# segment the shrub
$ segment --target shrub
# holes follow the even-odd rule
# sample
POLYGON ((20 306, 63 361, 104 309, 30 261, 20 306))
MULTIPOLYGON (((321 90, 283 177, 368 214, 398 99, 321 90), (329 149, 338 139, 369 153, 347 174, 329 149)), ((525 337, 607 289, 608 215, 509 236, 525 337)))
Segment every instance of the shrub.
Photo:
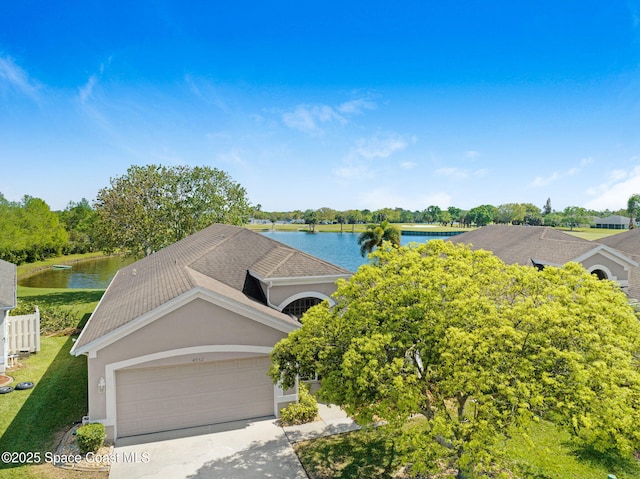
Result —
POLYGON ((285 426, 302 424, 310 422, 314 420, 318 413, 318 409, 317 402, 314 396, 310 394, 308 387, 305 383, 301 383, 299 386, 298 398, 300 402, 292 404, 280 411, 280 418, 281 424, 285 426))
MULTIPOLYGON (((39 305, 40 317, 40 332, 44 335, 58 333, 73 328, 77 328, 82 318, 78 311, 59 306, 39 305)), ((11 311, 11 315, 15 316, 28 314, 32 314, 36 305, 31 303, 21 303, 15 309, 11 311)))
POLYGON ((104 440, 106 436, 105 427, 102 423, 91 423, 79 427, 76 432, 76 441, 81 453, 95 452, 101 448, 104 443, 104 440))

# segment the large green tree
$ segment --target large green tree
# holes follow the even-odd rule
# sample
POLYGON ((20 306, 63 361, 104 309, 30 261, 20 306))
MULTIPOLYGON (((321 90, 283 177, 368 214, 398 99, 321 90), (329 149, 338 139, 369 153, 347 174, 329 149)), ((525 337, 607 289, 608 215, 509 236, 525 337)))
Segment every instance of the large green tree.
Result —
POLYGON ((130 167, 125 175, 110 179, 110 186, 100 190, 94 205, 98 216, 100 246, 106 250, 121 248, 137 256, 147 255, 200 230, 213 223, 223 223, 239 225, 246 223, 252 211, 244 188, 230 178, 226 172, 214 168, 204 167, 146 165, 130 167))
POLYGON ((630 218, 629 223, 629 229, 634 229, 634 219, 636 222, 640 222, 640 194, 634 194, 629 197, 627 204, 627 212, 630 218))
POLYGON ((384 221, 379 224, 369 224, 364 232, 360 234, 357 241, 360 246, 360 252, 362 256, 372 252, 377 247, 382 246, 385 241, 390 243, 396 247, 400 246, 401 238, 401 232, 399 228, 390 224, 388 221, 384 221))
POLYGON ((84 253, 95 250, 96 244, 94 236, 95 229, 94 225, 96 217, 96 213, 87 199, 83 198, 80 202, 70 202, 64 211, 58 213, 61 222, 64 226, 69 235, 69 241, 66 250, 70 253, 84 253))
POLYGON ((485 226, 492 222, 497 215, 499 209, 494 206, 490 205, 481 205, 471 209, 467 214, 469 222, 475 224, 480 227, 485 226))
POLYGON ((569 206, 564 209, 562 213, 562 219, 565 224, 569 226, 572 231, 574 227, 586 224, 592 223, 592 217, 586 209, 581 207, 569 206))
POLYGON ((45 200, 25 195, 21 202, 9 202, 0 193, 0 258, 18 264, 37 261, 52 256, 57 256, 62 254, 68 242, 68 235, 64 228, 59 221, 58 215, 51 211, 45 200))
POLYGON ((358 210, 349 210, 346 212, 347 218, 347 222, 352 225, 352 233, 354 233, 355 229, 355 224, 359 223, 363 221, 363 217, 362 213, 358 210))
POLYGON ((315 227, 319 220, 318 219, 318 215, 316 210, 308 209, 304 212, 303 217, 305 224, 309 225, 310 230, 315 233, 315 227))
POLYGON ((505 468, 501 455, 505 438, 526 430, 527 423, 541 417, 549 418, 600 451, 615 450, 626 455, 640 447, 640 376, 639 372, 640 324, 624 295, 613 282, 599 280, 574 262, 562 268, 547 267, 542 271, 518 265, 507 265, 487 251, 473 251, 467 246, 436 240, 424 244, 398 248, 381 248, 373 254, 374 262, 361 267, 349 280, 340 282, 331 307, 327 301, 309 310, 302 318, 302 327, 277 344, 272 354, 271 378, 290 388, 300 375, 318 374, 322 379, 319 396, 342 407, 362 423, 386 420, 414 473, 454 470, 456 477, 496 477, 505 468))

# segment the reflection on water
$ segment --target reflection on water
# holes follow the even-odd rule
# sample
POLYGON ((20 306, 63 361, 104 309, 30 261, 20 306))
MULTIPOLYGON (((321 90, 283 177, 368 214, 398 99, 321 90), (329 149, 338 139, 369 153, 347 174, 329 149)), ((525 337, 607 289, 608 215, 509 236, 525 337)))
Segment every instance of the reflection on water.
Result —
MULTIPOLYGON (((283 243, 346 269, 354 273, 362 265, 368 263, 368 258, 360 256, 360 247, 357 243, 359 233, 317 233, 270 231, 262 234, 268 237, 283 243)), ((442 237, 432 236, 406 236, 402 235, 400 244, 405 245, 414 242, 425 242, 434 238, 442 239, 442 237)))
MULTIPOLYGON (((359 234, 347 233, 316 233, 271 231, 262 233, 268 237, 315 256, 354 272, 363 264, 367 263, 369 259, 361 257, 357 241, 359 234)), ((133 262, 132 258, 116 257, 105 258, 74 263, 71 270, 57 270, 49 269, 19 281, 20 286, 50 288, 71 288, 106 289, 113 277, 119 269, 133 262)), ((441 237, 429 236, 402 236, 400 242, 404 245, 413 242, 422 242, 441 237)))
POLYGON ((116 272, 121 268, 133 262, 133 258, 126 258, 118 256, 72 263, 72 269, 60 270, 48 269, 29 277, 19 281, 19 286, 49 288, 72 288, 105 289, 109 284, 116 272))

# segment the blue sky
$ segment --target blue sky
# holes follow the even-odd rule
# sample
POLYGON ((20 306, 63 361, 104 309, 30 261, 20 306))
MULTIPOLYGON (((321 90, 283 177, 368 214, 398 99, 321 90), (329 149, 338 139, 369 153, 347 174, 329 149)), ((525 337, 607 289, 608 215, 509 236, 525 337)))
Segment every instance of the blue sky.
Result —
POLYGON ((516 2, 347 1, 119 2, 24 1, 0 3, 0 192, 13 201, 26 194, 42 198, 54 209, 63 209, 70 201, 93 200, 99 190, 134 164, 204 165, 223 169, 247 189, 250 200, 267 211, 330 207, 336 209, 398 207, 419 211, 430 205, 468 209, 481 204, 528 202, 542 207, 549 197, 554 210, 574 206, 613 210, 625 207, 628 196, 640 192, 640 1, 601 0, 516 2))

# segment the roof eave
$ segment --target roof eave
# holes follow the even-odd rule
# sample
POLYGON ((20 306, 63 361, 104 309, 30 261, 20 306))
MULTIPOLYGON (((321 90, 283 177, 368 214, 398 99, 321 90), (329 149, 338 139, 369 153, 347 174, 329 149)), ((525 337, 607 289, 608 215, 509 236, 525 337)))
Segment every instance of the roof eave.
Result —
POLYGON ((619 251, 613 248, 606 245, 600 244, 600 245, 574 259, 577 262, 581 262, 590 257, 601 251, 604 251, 624 262, 631 266, 636 267, 640 266, 640 264, 631 258, 619 251))
POLYGON ((299 328, 301 325, 280 319, 247 305, 202 287, 198 286, 123 325, 84 345, 77 347, 78 343, 73 347, 71 353, 77 356, 84 354, 94 357, 97 352, 156 320, 196 299, 203 299, 219 306, 242 314, 248 318, 283 332, 289 333, 299 328))
POLYGON ((266 284, 270 284, 272 286, 286 286, 295 285, 318 284, 334 283, 339 279, 347 279, 351 277, 351 273, 329 275, 307 276, 283 277, 268 277, 262 276, 249 268, 249 274, 260 281, 266 284))

